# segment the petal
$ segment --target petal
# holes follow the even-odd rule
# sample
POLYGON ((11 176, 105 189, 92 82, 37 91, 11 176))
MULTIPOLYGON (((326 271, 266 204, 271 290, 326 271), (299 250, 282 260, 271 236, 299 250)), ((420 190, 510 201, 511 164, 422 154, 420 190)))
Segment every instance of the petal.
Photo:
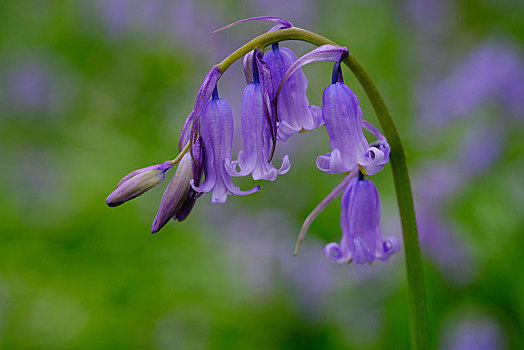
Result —
POLYGON ((281 121, 278 125, 277 132, 277 136, 278 140, 284 141, 288 139, 291 136, 301 131, 301 127, 296 128, 291 125, 285 121, 281 121))
POLYGON ((389 161, 390 148, 388 143, 384 140, 380 140, 382 141, 377 141, 372 144, 372 147, 368 148, 365 154, 365 160, 364 165, 368 175, 373 175, 381 171, 384 167, 389 161))
POLYGON ((263 110, 265 116, 270 128, 270 132, 273 143, 273 147, 272 149, 270 158, 271 158, 276 144, 277 122, 276 116, 277 112, 276 110, 276 106, 274 102, 274 98, 273 81, 269 67, 263 59, 263 53, 257 50, 255 52, 255 58, 257 65, 259 73, 262 96, 263 110))
POLYGON ((380 259, 384 261, 388 259, 391 255, 399 251, 401 246, 399 240, 395 237, 387 237, 382 243, 380 248, 382 249, 377 254, 377 255, 380 259))
POLYGON ((318 169, 327 173, 334 174, 351 171, 356 167, 356 163, 348 163, 352 165, 347 165, 348 162, 344 162, 341 156, 341 153, 337 147, 333 151, 324 155, 318 156, 316 160, 316 164, 318 169))
POLYGON ((363 239, 360 237, 355 237, 353 240, 354 245, 353 260, 358 264, 369 263, 375 260, 375 256, 373 252, 367 246, 363 239))
POLYGON ((313 105, 309 105, 308 109, 309 108, 311 116, 313 120, 313 127, 309 130, 314 129, 315 129, 319 126, 323 125, 324 123, 323 119, 322 118, 322 110, 319 106, 313 105))
POLYGON ((224 183, 223 178, 219 176, 217 179, 215 186, 213 187, 212 194, 212 202, 213 204, 218 203, 222 203, 226 202, 228 192, 225 184, 224 183))
POLYGON ((252 84, 248 84, 244 90, 241 107, 241 112, 242 134, 244 146, 244 152, 239 152, 239 165, 241 170, 238 174, 230 173, 233 176, 246 176, 254 171, 260 151, 264 144, 264 139, 263 126, 268 122, 265 120, 264 109, 262 99, 262 91, 259 84, 252 84))
POLYGON ((194 191, 199 192, 207 193, 211 191, 214 187, 217 181, 216 172, 214 168, 214 157, 213 150, 208 148, 205 152, 205 164, 204 168, 205 178, 204 182, 201 184, 199 186, 193 178, 190 182, 190 184, 194 191))
POLYGON ((325 246, 324 252, 325 256, 331 261, 335 263, 348 263, 351 259, 351 255, 349 251, 343 251, 340 246, 336 243, 330 243, 325 246))
MULTIPOLYGON (((217 185, 220 182, 224 187, 230 194, 244 196, 257 192, 261 189, 259 185, 257 185, 252 188, 248 190, 243 191, 238 187, 233 184, 231 177, 225 170, 226 169, 221 169, 221 181, 217 181, 217 185)), ((225 198, 224 201, 225 203, 225 198)))
POLYGON ((288 156, 287 154, 283 156, 282 161, 281 167, 278 169, 278 173, 279 175, 283 175, 287 173, 290 169, 290 161, 288 156))

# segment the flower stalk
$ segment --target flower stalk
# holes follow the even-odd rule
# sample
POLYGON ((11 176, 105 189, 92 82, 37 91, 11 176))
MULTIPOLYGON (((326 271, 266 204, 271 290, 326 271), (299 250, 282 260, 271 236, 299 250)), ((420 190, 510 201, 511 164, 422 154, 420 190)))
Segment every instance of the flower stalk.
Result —
MULTIPOLYGON (((390 146, 391 152, 390 157, 398 206, 402 225, 407 280, 412 348, 416 350, 427 349, 427 325, 423 268, 411 189, 405 154, 399 135, 393 120, 381 96, 372 80, 357 60, 350 53, 342 61, 353 73, 365 91, 372 105, 390 146)), ((285 29, 276 30, 258 36, 235 51, 215 67, 220 71, 221 75, 236 61, 254 49, 263 49, 267 46, 280 41, 293 40, 305 41, 318 46, 325 45, 337 45, 336 43, 322 36, 300 28, 293 27, 285 29)))

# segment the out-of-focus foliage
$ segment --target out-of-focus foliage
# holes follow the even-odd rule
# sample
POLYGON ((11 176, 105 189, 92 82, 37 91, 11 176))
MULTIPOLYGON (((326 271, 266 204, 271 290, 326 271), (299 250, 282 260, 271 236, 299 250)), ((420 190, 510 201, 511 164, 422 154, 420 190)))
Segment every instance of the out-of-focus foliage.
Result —
MULTIPOLYGON (((430 343, 434 349, 466 349, 478 333, 482 349, 524 349, 524 276, 520 270, 524 260, 521 250, 524 240, 523 124, 524 120, 524 6, 521 1, 332 1, 291 1, 284 7, 280 1, 98 0, 0 1, 0 348, 11 349, 339 349, 408 348, 409 341, 403 255, 368 266, 330 264, 321 253, 325 243, 340 239, 340 203, 336 201, 314 222, 297 258, 292 256, 296 234, 309 211, 342 179, 316 170, 315 157, 328 151, 328 140, 323 128, 293 137, 277 149, 277 158, 288 152, 292 163, 290 172, 273 183, 261 182, 262 192, 246 197, 230 197, 225 204, 211 206, 209 196, 202 197, 190 217, 182 223, 170 223, 155 236, 149 233, 164 186, 118 208, 107 208, 104 201, 121 177, 132 170, 174 158, 182 122, 191 109, 198 86, 209 67, 256 34, 268 30, 268 24, 252 23, 211 36, 210 31, 239 18, 267 14, 284 17, 296 25, 315 31, 349 47, 376 82, 392 112, 404 141, 413 180, 426 267, 430 343)), ((390 172, 389 168, 373 178, 383 199, 383 233, 401 237, 390 172)), ((239 126, 240 97, 245 84, 239 63, 220 80, 221 95, 231 103, 239 126)), ((331 81, 329 64, 307 67, 310 101, 319 105, 324 87, 331 81)), ((347 82, 360 97, 365 119, 376 121, 371 106, 349 71, 344 72, 347 82)), ((307 44, 290 43, 301 54, 312 47, 307 44)), ((237 183, 246 189, 253 181, 242 179, 237 183)), ((243 144, 238 133, 233 154, 243 144)))

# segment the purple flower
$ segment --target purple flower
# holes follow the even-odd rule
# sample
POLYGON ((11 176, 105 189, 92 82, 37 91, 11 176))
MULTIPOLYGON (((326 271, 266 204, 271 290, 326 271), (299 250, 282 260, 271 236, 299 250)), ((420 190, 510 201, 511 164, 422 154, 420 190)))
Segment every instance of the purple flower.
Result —
POLYGON ((197 199, 201 194, 194 191, 190 184, 191 179, 198 185, 202 176, 202 164, 203 158, 202 153, 202 149, 199 139, 193 146, 192 156, 189 152, 183 156, 173 177, 167 187, 163 195, 160 206, 152 226, 152 233, 158 232, 172 218, 175 220, 182 221, 189 215, 197 199))
POLYGON ((118 206, 141 195, 161 182, 165 178, 165 174, 172 166, 171 161, 166 161, 166 162, 133 171, 120 180, 115 190, 107 197, 106 202, 108 206, 113 207, 118 206))
POLYGON ((389 146, 384 136, 368 122, 362 122, 362 111, 358 103, 358 98, 344 82, 340 65, 341 60, 349 54, 347 48, 330 45, 323 45, 303 56, 290 66, 282 79, 281 90, 277 90, 276 102, 280 104, 280 96, 289 77, 293 76, 301 66, 312 62, 325 61, 335 62, 332 78, 332 83, 324 90, 323 99, 322 117, 330 139, 331 152, 318 157, 316 163, 319 169, 328 173, 335 174, 354 170, 359 165, 365 168, 366 173, 371 175, 380 171, 389 160, 389 146), (380 140, 370 148, 362 130, 363 125, 380 140))
MULTIPOLYGON (((279 139, 284 141, 294 134, 304 129, 310 130, 314 129, 322 124, 321 110, 318 106, 310 105, 306 94, 307 86, 307 80, 302 70, 298 69, 284 83, 279 94, 278 109, 279 123, 277 133, 279 139)), ((274 92, 276 93, 286 72, 297 59, 296 55, 289 48, 279 48, 278 43, 272 45, 272 51, 269 51, 264 54, 264 60, 270 69, 274 92)))
POLYGON ((206 193, 212 191, 212 203, 222 203, 226 201, 228 194, 239 195, 247 195, 259 191, 260 187, 258 185, 247 191, 242 191, 233 184, 231 177, 226 170, 225 164, 231 162, 233 130, 233 120, 231 108, 227 102, 223 99, 219 98, 215 87, 212 98, 206 105, 203 113, 200 119, 202 140, 204 151, 204 166, 205 180, 199 187, 194 180, 189 181, 195 191, 206 193))
POLYGON ((271 116, 266 116, 266 113, 272 113, 271 109, 266 107, 263 100, 263 94, 260 82, 259 72, 256 60, 252 55, 246 55, 245 73, 248 84, 244 90, 241 109, 242 132, 245 151, 239 151, 238 158, 238 162, 225 163, 227 172, 232 176, 245 176, 251 173, 254 180, 264 179, 265 180, 274 181, 278 175, 287 173, 290 167, 289 157, 285 155, 282 160, 282 165, 280 169, 276 169, 270 161, 272 151, 271 120, 271 116), (240 172, 235 169, 236 163, 240 166, 240 172))
POLYGON ((351 180, 348 185, 345 192, 342 197, 342 211, 341 216, 342 238, 340 245, 336 243, 330 243, 325 247, 324 252, 328 259, 337 263, 347 263, 354 260, 357 264, 370 263, 376 259, 387 260, 390 255, 398 251, 400 247, 400 242, 394 237, 389 237, 383 241, 381 230, 379 225, 380 221, 380 199, 375 185, 370 180, 364 180, 361 173, 359 177, 351 180))
MULTIPOLYGON (((326 88, 323 95, 323 107, 322 114, 330 140, 331 152, 317 157, 316 163, 318 168, 323 171, 334 174, 350 171, 361 165, 365 167, 369 175, 374 174, 381 170, 389 160, 389 146, 384 138, 370 147, 362 131, 363 124, 362 111, 358 103, 358 98, 347 85, 339 81, 335 81, 326 88)), ((335 69, 339 68, 335 64, 335 69)))

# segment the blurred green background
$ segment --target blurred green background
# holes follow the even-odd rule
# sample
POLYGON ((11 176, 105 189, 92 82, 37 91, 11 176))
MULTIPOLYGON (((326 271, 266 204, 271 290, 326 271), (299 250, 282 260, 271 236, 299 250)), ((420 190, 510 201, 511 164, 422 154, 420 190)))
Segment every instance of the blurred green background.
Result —
MULTIPOLYGON (((246 197, 230 196, 224 205, 211 205, 209 196, 202 197, 190 217, 182 223, 171 222, 155 236, 149 233, 165 184, 118 208, 109 209, 103 202, 121 177, 133 170, 175 157, 179 134, 205 73, 231 51, 271 26, 266 23, 249 23, 212 36, 211 31, 240 18, 273 14, 346 45, 374 79, 389 107, 405 143, 414 188, 425 259, 430 343, 433 349, 524 349, 524 257, 522 250, 524 239, 524 140, 522 136, 524 115, 524 6, 522 1, 414 0, 399 2, 373 0, 325 1, 230 0, 222 2, 178 0, 2 0, 0 8, 0 349, 408 349, 409 339, 403 253, 369 266, 330 264, 321 252, 325 243, 340 240, 340 201, 333 202, 314 222, 297 258, 291 255, 302 220, 342 178, 317 171, 314 157, 328 151, 328 139, 323 128, 295 136, 279 147, 277 157, 289 152, 292 170, 274 183, 262 182, 262 192, 246 197)), ((382 195, 382 229, 385 235, 401 236, 389 166, 373 179, 382 195)), ((235 64, 220 81, 220 94, 233 105, 237 126, 244 80, 240 64, 235 64)), ((330 64, 307 66, 310 102, 320 105, 322 91, 330 81, 330 64)), ((350 72, 345 70, 346 83, 359 95, 365 118, 376 123, 371 106, 350 72)), ((308 44, 288 43, 300 55, 313 48, 308 44)), ((234 181, 245 189, 254 184, 247 178, 234 181)), ((234 154, 243 146, 238 127, 234 154)))

